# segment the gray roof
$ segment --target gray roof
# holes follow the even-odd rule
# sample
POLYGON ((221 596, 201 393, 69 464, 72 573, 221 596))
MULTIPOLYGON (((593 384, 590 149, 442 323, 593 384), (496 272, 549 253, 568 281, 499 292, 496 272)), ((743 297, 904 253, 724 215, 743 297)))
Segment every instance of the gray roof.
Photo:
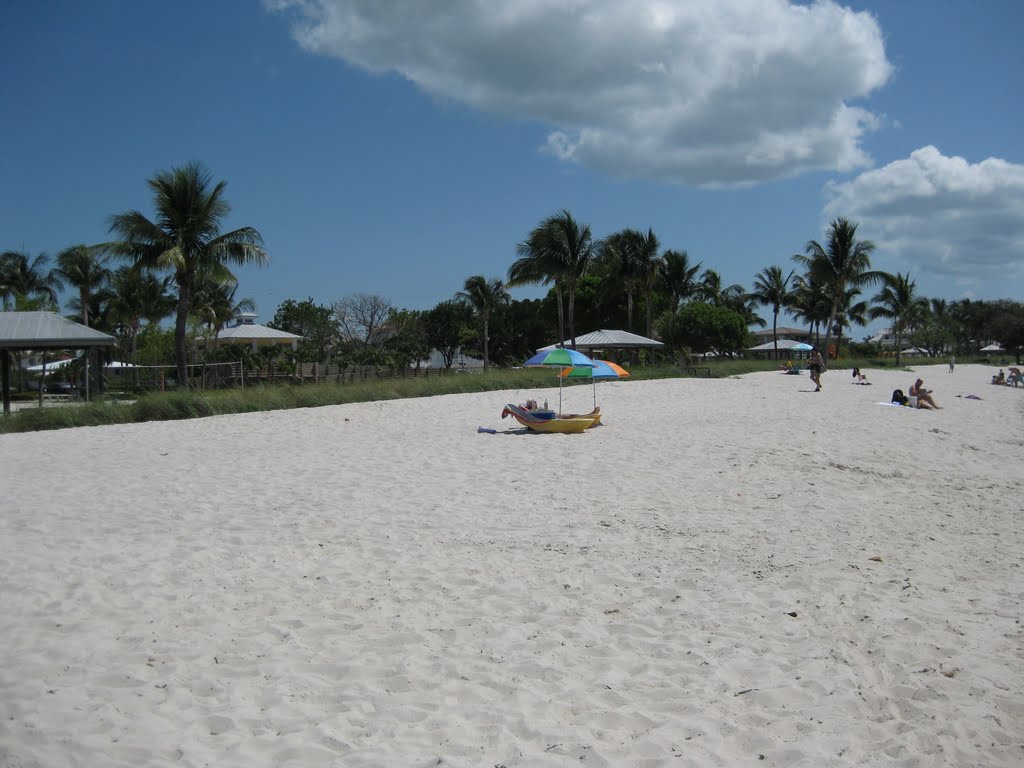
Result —
MULTIPOLYGON (((807 328, 798 328, 782 326, 777 326, 775 333, 779 338, 794 336, 798 338, 810 337, 811 333, 807 328)), ((755 337, 772 339, 773 334, 771 327, 753 330, 750 331, 755 337)))
MULTIPOLYGON (((621 330, 611 330, 601 329, 576 338, 576 348, 582 348, 598 349, 605 348, 648 348, 664 346, 661 342, 621 330)), ((562 342, 560 346, 567 347, 571 345, 571 338, 562 342)))
POLYGON ((218 340, 222 342, 229 341, 251 341, 255 340, 296 341, 304 338, 298 335, 254 323, 244 323, 227 328, 222 329, 218 335, 218 340))
POLYGON ((101 346, 114 346, 117 342, 116 338, 76 322, 64 318, 52 312, 34 311, 30 312, 0 312, 0 348, 9 349, 81 348, 101 346))
MULTIPOLYGON (((778 341, 778 350, 790 350, 796 345, 805 343, 795 340, 779 338, 778 341)), ((770 341, 753 347, 747 348, 747 351, 774 351, 775 347, 774 342, 770 341)))

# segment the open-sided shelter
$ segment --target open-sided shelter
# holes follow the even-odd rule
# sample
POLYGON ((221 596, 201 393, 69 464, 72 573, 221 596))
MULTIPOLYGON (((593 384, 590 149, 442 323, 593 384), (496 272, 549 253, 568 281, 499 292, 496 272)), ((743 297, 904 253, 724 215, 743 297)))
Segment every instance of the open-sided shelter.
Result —
POLYGON ((118 342, 114 337, 65 318, 51 312, 33 311, 29 312, 0 312, 0 367, 2 371, 3 414, 11 413, 10 381, 11 367, 11 352, 21 350, 78 349, 92 350, 96 348, 113 346, 118 342))
POLYGON ((252 313, 239 313, 236 317, 235 324, 221 330, 216 338, 216 345, 225 346, 231 344, 241 344, 249 347, 254 351, 261 347, 272 346, 286 347, 294 350, 303 337, 295 334, 271 328, 255 322, 256 314, 252 313))
MULTIPOLYGON (((662 342, 625 331, 601 329, 578 337, 574 348, 591 356, 595 350, 657 348, 664 346, 662 342)), ((568 339, 556 345, 552 345, 541 349, 552 349, 556 347, 568 347, 572 346, 572 340, 568 339)))

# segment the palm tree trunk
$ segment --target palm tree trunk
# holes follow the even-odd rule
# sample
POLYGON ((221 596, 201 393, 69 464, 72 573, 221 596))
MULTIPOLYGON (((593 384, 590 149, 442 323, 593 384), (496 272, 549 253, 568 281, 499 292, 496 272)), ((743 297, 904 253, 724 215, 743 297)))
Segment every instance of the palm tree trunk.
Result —
POLYGON ((559 337, 558 342, 560 345, 566 337, 565 332, 565 322, 563 298, 562 289, 560 285, 556 284, 556 296, 558 315, 559 337))
POLYGON ((575 294, 575 285, 570 285, 568 292, 568 314, 569 336, 571 343, 571 348, 575 350, 576 346, 575 321, 574 316, 575 294))
POLYGON ((829 366, 829 348, 832 332, 838 314, 839 298, 834 298, 832 307, 826 331, 824 345, 824 350, 825 354, 823 355, 824 369, 827 370, 829 366))
POLYGON ((187 379, 186 356, 185 345, 189 299, 187 288, 181 287, 176 313, 175 334, 175 354, 177 375, 178 379, 177 387, 187 387, 188 383, 187 379))
POLYGON ((484 313, 483 322, 483 331, 484 335, 483 342, 483 368, 485 373, 489 370, 489 317, 484 313))
POLYGON ((775 358, 777 361, 778 357, 777 329, 778 309, 775 309, 773 315, 773 338, 775 358))
POLYGON ((634 306, 633 299, 633 293, 630 288, 627 292, 627 325, 629 332, 633 333, 633 310, 634 306))

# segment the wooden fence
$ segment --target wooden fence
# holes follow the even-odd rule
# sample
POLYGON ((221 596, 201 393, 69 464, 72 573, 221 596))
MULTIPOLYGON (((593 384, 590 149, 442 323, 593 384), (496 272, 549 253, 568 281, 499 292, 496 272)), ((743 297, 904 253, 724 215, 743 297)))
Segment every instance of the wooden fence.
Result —
MULTIPOLYGON (((428 378, 455 374, 459 369, 429 368, 403 368, 399 369, 370 367, 345 367, 334 364, 304 363, 295 366, 270 363, 260 370, 246 369, 244 373, 245 384, 256 383, 291 383, 300 384, 355 383, 367 381, 415 378, 428 378)), ((232 375, 237 375, 233 366, 232 375)), ((237 385, 237 381, 230 382, 237 385)))

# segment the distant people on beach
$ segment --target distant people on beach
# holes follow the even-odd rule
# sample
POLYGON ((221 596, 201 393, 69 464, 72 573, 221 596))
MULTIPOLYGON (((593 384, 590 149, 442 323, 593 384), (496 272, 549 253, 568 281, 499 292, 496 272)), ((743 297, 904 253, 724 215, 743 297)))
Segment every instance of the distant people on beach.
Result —
POLYGON ((854 384, 870 385, 872 382, 867 381, 867 377, 863 374, 859 368, 854 368, 852 374, 854 384))
POLYGON ((815 392, 821 391, 821 383, 820 378, 821 374, 824 370, 824 362, 819 351, 815 347, 811 352, 808 361, 811 380, 815 383, 816 387, 815 392))
POLYGON ((1001 385, 1005 384, 1005 376, 1004 372, 1001 368, 998 373, 992 377, 992 385, 1001 385))
POLYGON ((923 380, 919 377, 908 391, 908 395, 911 401, 911 405, 916 404, 916 407, 927 409, 940 409, 932 397, 932 391, 927 389, 923 385, 923 380))
POLYGON ((955 364, 955 356, 950 356, 949 363, 949 368, 948 372, 952 373, 954 372, 955 364))
POLYGON ((1024 375, 1019 368, 1011 367, 1009 370, 1009 375, 1007 378, 1007 384, 1012 384, 1013 387, 1024 384, 1024 375))

